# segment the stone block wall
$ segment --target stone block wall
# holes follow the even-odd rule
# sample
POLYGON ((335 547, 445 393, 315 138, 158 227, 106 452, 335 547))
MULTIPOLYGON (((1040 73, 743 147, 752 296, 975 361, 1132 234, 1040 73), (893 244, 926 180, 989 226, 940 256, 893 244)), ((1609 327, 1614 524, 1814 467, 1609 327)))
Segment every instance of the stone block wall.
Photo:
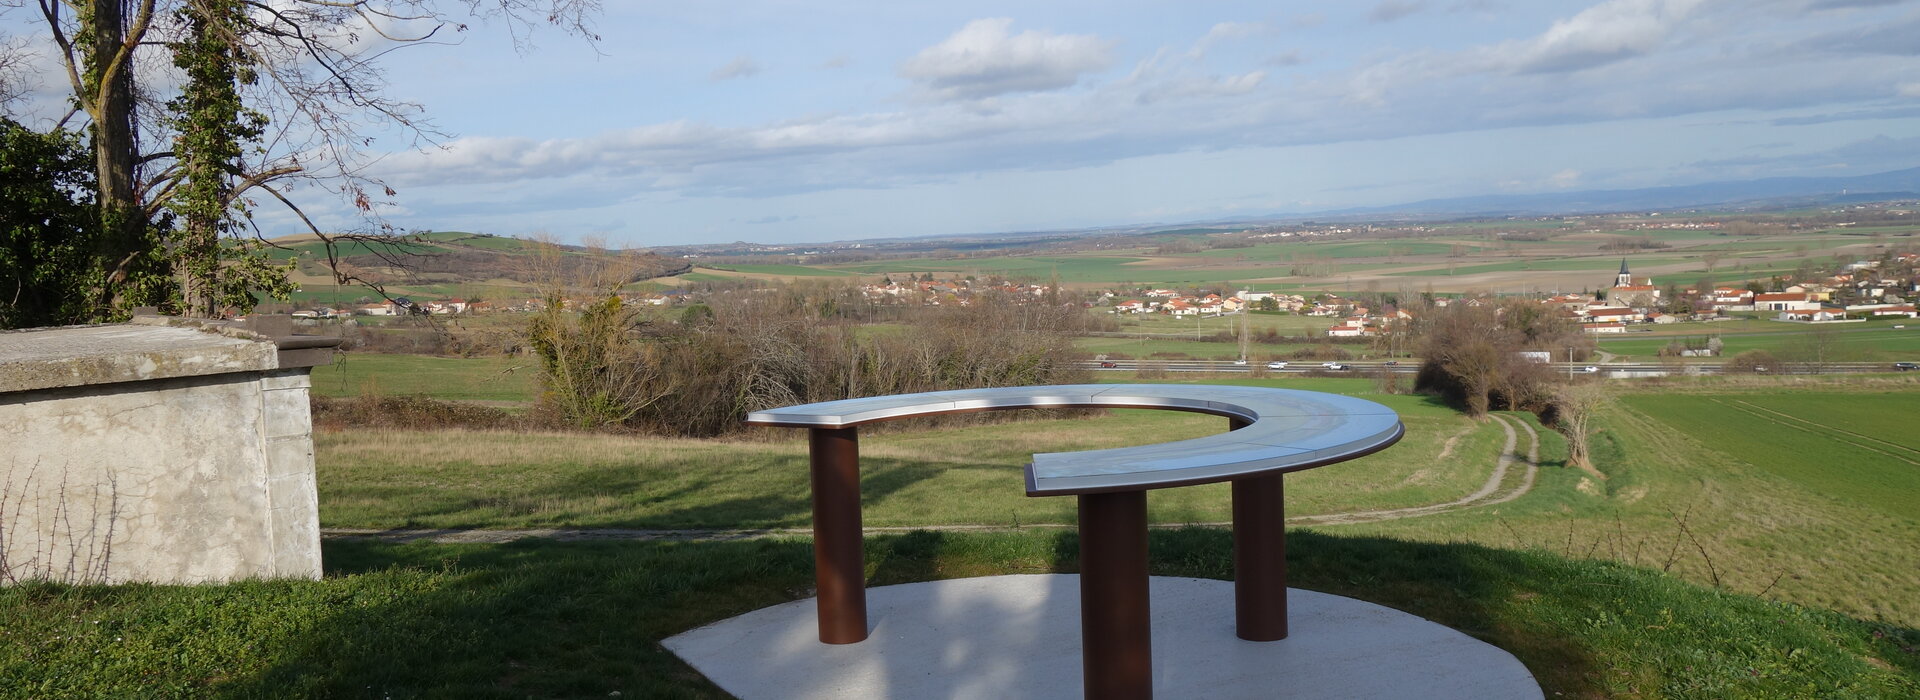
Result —
MULTIPOLYGON (((321 570, 306 366, 286 362, 276 338, 220 326, 184 327, 168 319, 144 319, 134 324, 0 332, 0 582, 39 579, 79 582, 201 583, 275 577, 318 578, 321 570)), ((310 340, 298 343, 304 360, 317 358, 310 340)))

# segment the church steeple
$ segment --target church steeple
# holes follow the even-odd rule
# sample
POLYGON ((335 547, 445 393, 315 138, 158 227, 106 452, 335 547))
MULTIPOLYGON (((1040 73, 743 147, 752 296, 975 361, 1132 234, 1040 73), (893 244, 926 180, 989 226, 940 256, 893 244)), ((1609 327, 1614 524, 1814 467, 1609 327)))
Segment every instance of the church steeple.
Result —
POLYGON ((1633 281, 1626 258, 1623 257, 1619 273, 1617 276, 1615 286, 1618 287, 1633 286, 1633 281))

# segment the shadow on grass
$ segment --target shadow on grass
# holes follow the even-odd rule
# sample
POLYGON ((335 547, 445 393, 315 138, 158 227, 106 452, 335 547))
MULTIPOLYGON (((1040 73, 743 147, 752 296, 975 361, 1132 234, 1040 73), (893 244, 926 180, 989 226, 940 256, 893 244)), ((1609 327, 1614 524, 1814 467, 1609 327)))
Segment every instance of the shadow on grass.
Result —
MULTIPOLYGON (((215 675, 205 689, 225 697, 303 696, 480 697, 564 696, 725 697, 718 689, 665 650, 658 641, 688 629, 811 594, 811 547, 802 538, 722 542, 519 542, 497 546, 331 541, 325 545, 330 577, 323 581, 256 584, 316 591, 292 603, 313 607, 312 622, 250 641, 267 662, 241 677, 215 675)), ((1539 678, 1549 697, 1647 696, 1780 697, 1831 695, 1896 696, 1920 687, 1920 632, 1696 587, 1651 571, 1478 546, 1330 536, 1304 530, 1289 537, 1291 585, 1375 602, 1435 620, 1512 652, 1539 678)), ((1073 532, 955 533, 922 531, 867 539, 870 585, 1001 574, 1076 571, 1078 548, 1073 532)), ((1231 579, 1231 538, 1223 530, 1196 528, 1151 533, 1151 561, 1154 575, 1231 579)))
MULTIPOLYGON (((811 518, 811 499, 807 488, 808 462, 804 456, 779 458, 765 469, 795 477, 786 483, 741 480, 738 475, 680 476, 680 483, 670 490, 658 491, 659 472, 627 465, 612 465, 584 470, 538 487, 516 486, 512 494, 441 500, 413 499, 403 505, 409 528, 452 530, 509 527, 580 527, 650 529, 744 529, 808 526, 811 518), (653 504, 687 504, 638 516, 629 514, 653 504), (605 504, 586 506, 577 504, 597 498, 609 499, 605 504), (757 493, 740 493, 745 483, 759 486, 757 493)), ((862 458, 862 501, 869 508, 902 490, 957 469, 953 464, 870 457, 862 458)))

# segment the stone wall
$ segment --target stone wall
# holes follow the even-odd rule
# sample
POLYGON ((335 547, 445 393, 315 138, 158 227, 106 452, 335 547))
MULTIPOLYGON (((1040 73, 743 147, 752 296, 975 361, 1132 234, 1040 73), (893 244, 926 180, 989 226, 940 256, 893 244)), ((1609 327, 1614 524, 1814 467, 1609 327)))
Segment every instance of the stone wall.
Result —
POLYGON ((40 578, 74 582, 200 583, 276 577, 318 578, 321 569, 306 367, 287 360, 283 345, 297 345, 300 361, 317 359, 312 341, 292 341, 222 327, 184 328, 171 321, 144 319, 137 324, 0 332, 0 582, 40 578))

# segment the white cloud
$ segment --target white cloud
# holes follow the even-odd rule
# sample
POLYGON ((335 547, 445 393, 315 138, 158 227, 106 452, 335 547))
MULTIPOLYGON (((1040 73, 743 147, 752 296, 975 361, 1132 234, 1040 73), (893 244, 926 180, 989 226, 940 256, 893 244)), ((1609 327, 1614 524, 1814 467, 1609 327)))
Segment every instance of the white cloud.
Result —
POLYGON ((1664 42, 1678 23, 1693 13, 1705 0, 1608 0, 1555 23, 1544 33, 1528 40, 1505 43, 1494 49, 1492 58, 1518 73, 1553 73, 1583 70, 1652 52, 1664 42))
MULTIPOLYGON (((1119 47, 1107 38, 1013 31, 1009 20, 978 20, 899 66, 899 74, 915 82, 921 96, 943 99, 785 120, 774 118, 721 125, 682 120, 554 139, 471 138, 455 140, 445 152, 396 154, 379 164, 380 175, 418 190, 442 184, 496 183, 491 194, 463 210, 504 212, 550 204, 563 195, 583 207, 643 194, 668 198, 769 197, 826 190, 879 190, 961 179, 968 174, 1077 168, 1160 154, 1371 140, 1522 126, 1548 126, 1737 109, 1795 109, 1887 99, 1889 92, 1920 98, 1908 59, 1856 52, 1791 53, 1773 50, 1831 30, 1859 30, 1887 24, 1869 14, 1818 13, 1820 26, 1795 26, 1788 20, 1805 15, 1804 0, 1774 0, 1755 6, 1683 0, 1610 0, 1508 41, 1450 49, 1385 50, 1357 56, 1317 47, 1311 67, 1281 71, 1259 61, 1279 47, 1217 45, 1215 57, 1195 56, 1193 49, 1262 30, 1254 23, 1223 23, 1150 52, 1125 77, 1093 76, 1114 63, 1119 47), (606 190, 579 190, 590 182, 606 183, 606 190)), ((1510 186, 1539 189, 1595 186, 1595 170, 1574 161, 1565 172, 1539 171, 1510 186)), ((1289 52, 1274 65, 1296 64, 1299 53, 1289 52)))
POLYGON ((901 65, 900 75, 919 84, 927 94, 938 99, 979 99, 1012 93, 1046 91, 1075 85, 1082 75, 1112 66, 1115 42, 1090 35, 1061 35, 1032 29, 1013 36, 1009 31, 1013 20, 1007 18, 975 19, 938 44, 924 50, 901 65))
POLYGON ((743 55, 712 71, 709 76, 710 80, 717 82, 732 79, 749 77, 760 72, 761 68, 751 57, 743 55))

